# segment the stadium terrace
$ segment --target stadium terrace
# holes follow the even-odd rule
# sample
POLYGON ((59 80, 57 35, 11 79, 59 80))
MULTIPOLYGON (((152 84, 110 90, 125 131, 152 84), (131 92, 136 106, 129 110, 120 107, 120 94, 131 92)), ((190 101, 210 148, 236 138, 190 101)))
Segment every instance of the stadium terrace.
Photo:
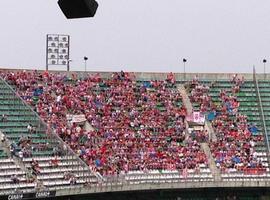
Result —
POLYGON ((269 143, 268 134, 270 127, 270 80, 268 76, 255 74, 212 74, 148 73, 116 72, 67 72, 18 70, 0 70, 0 194, 5 198, 14 199, 45 198, 68 195, 81 194, 149 190, 207 188, 268 188, 270 183, 269 164, 269 143))

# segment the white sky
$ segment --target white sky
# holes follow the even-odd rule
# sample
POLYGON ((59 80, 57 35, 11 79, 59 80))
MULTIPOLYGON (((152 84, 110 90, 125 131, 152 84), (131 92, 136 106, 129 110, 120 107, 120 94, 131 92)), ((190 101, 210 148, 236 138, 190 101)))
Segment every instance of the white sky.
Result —
POLYGON ((188 58, 187 72, 252 72, 252 65, 256 66, 258 73, 263 71, 262 58, 270 59, 270 0, 264 0, 98 0, 99 6, 96 16, 92 18, 69 20, 65 18, 57 4, 57 0, 0 0, 0 67, 45 69, 45 37, 47 33, 71 34, 71 70, 84 70, 83 56, 89 56, 88 70, 107 71, 118 71, 122 69, 128 71, 164 71, 183 72, 182 57, 188 58))

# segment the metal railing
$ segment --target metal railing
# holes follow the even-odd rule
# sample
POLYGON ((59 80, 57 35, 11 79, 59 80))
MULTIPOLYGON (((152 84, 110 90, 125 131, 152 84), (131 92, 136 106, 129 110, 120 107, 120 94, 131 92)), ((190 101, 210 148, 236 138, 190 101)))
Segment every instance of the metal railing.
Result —
POLYGON ((224 187, 265 187, 269 185, 270 178, 266 175, 268 174, 264 174, 256 177, 254 176, 245 176, 241 177, 237 176, 232 176, 224 180, 217 181, 204 179, 196 179, 191 174, 189 178, 175 179, 171 178, 165 179, 159 181, 157 178, 151 178, 149 175, 149 179, 145 179, 133 181, 132 182, 126 181, 122 183, 120 181, 106 182, 92 186, 82 188, 74 187, 68 188, 62 187, 57 191, 57 195, 61 196, 62 195, 80 194, 95 193, 115 192, 130 191, 149 190, 166 189, 170 189, 193 188, 201 188, 224 187))
POLYGON ((268 136, 267 129, 265 121, 265 117, 263 108, 260 94, 260 91, 257 78, 256 77, 256 72, 254 67, 253 69, 253 78, 255 86, 256 94, 258 101, 259 109, 260 111, 260 115, 263 126, 263 130, 265 137, 265 142, 267 149, 268 153, 267 151, 267 156, 268 162, 270 165, 269 157, 270 153, 269 140, 268 136))

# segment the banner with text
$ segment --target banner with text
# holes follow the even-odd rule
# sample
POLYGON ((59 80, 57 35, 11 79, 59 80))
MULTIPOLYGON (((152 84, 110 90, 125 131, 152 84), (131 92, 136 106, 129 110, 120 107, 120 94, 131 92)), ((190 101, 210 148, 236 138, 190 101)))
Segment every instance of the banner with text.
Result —
POLYGON ((191 115, 187 116, 187 120, 188 122, 197 124, 204 125, 205 121, 205 115, 199 112, 193 112, 191 115))

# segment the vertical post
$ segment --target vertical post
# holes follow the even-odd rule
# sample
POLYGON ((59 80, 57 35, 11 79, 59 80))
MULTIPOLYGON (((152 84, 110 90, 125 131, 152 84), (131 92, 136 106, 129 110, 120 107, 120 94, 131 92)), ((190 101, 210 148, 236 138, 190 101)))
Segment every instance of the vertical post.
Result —
POLYGON ((184 63, 184 78, 186 81, 186 74, 185 65, 185 61, 184 63))
POLYGON ((264 81, 266 78, 266 64, 267 60, 265 59, 263 59, 264 67, 264 81))
POLYGON ((68 58, 67 63, 67 72, 71 71, 70 70, 70 60, 68 58))
POLYGON ((46 36, 46 71, 48 71, 48 33, 46 36))
POLYGON ((84 60, 85 68, 85 73, 87 69, 87 63, 88 57, 84 56, 84 60))
POLYGON ((264 80, 265 78, 266 73, 265 66, 265 62, 264 64, 264 80))
POLYGON ((185 65, 187 61, 187 59, 183 58, 183 62, 184 70, 184 80, 186 80, 186 66, 185 65))
POLYGON ((68 59, 67 60, 67 72, 71 71, 70 70, 70 37, 69 34, 67 40, 68 38, 68 47, 67 52, 68 50, 67 55, 68 59))

